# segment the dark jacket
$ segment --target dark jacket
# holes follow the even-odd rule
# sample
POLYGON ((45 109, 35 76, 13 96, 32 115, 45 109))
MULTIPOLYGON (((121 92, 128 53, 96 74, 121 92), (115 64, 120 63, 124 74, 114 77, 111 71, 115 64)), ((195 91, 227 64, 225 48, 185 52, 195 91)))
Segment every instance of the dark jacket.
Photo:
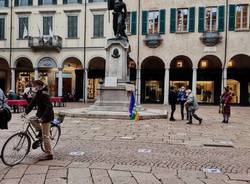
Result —
POLYGON ((173 105, 177 103, 177 93, 174 91, 170 90, 169 95, 169 104, 173 105))
POLYGON ((46 123, 52 121, 54 118, 54 113, 52 104, 50 101, 50 96, 49 96, 47 87, 42 88, 44 89, 38 91, 35 96, 32 100, 30 104, 27 107, 25 111, 26 115, 27 114, 35 107, 33 106, 37 106, 37 111, 36 116, 41 119, 43 123, 46 123))

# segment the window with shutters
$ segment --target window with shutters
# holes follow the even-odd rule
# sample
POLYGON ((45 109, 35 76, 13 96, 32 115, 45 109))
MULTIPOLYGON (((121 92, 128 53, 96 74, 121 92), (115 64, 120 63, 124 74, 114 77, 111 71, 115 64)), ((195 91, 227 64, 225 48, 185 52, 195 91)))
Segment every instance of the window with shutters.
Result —
POLYGON ((159 17, 160 15, 159 11, 149 11, 148 14, 148 34, 160 33, 159 32, 159 17))
POLYGON ((94 15, 94 31, 93 36, 96 37, 104 37, 104 15, 94 15))
POLYGON ((249 21, 248 16, 249 18, 248 10, 248 8, 249 10, 248 5, 237 5, 236 8, 236 30, 239 30, 248 29, 248 21, 249 23, 248 19, 249 21))
POLYGON ((77 38, 78 34, 77 36, 78 22, 78 16, 68 16, 68 38, 77 38))
POLYGON ((4 40, 5 38, 5 18, 1 17, 0 18, 0 40, 4 40))
POLYGON ((127 12, 126 23, 125 21, 126 27, 126 32, 129 36, 131 33, 131 12, 127 12))
POLYGON ((177 9, 177 32, 188 32, 188 8, 183 8, 181 9, 177 9))
POLYGON ((51 34, 52 34, 53 28, 53 17, 51 16, 44 16, 43 19, 43 35, 47 36, 51 34))
POLYGON ((29 5, 29 1, 27 0, 19 0, 19 6, 28 6, 29 5))
POLYGON ((43 0, 43 5, 52 5, 53 4, 53 0, 43 0))
POLYGON ((28 37, 28 17, 19 17, 19 39, 24 39, 28 37))
POLYGON ((0 7, 5 7, 5 1, 7 0, 0 0, 0 7))
POLYGON ((217 31, 217 14, 218 10, 217 7, 209 7, 205 9, 206 13, 205 11, 205 31, 209 32, 213 32, 217 31))

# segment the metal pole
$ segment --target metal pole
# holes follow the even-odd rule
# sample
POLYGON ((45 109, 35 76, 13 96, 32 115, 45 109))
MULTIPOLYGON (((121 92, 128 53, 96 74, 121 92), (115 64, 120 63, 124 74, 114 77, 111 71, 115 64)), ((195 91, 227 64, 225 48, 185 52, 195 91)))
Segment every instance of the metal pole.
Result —
MULTIPOLYGON (((137 59, 136 70, 137 70, 136 74, 136 78, 137 80, 141 80, 141 74, 139 77, 138 74, 140 69, 139 64, 140 66, 139 58, 140 60, 140 26, 141 18, 140 20, 141 14, 141 0, 138 0, 138 19, 137 23, 138 21, 137 30, 138 30, 137 37, 137 59)), ((138 104, 140 96, 139 97, 140 92, 137 90, 140 90, 140 82, 137 82, 136 80, 136 103, 138 104)))
POLYGON ((87 17, 86 19, 87 15, 87 0, 85 0, 84 9, 85 9, 84 12, 85 10, 84 15, 84 76, 83 80, 85 81, 83 87, 83 99, 84 103, 86 102, 85 98, 86 94, 84 93, 86 93, 85 89, 87 84, 85 83, 87 82, 85 71, 86 73, 86 30, 87 22, 86 24, 87 17))
MULTIPOLYGON (((13 1, 12 0, 8 2, 10 2, 10 9, 11 7, 10 11, 11 9, 10 16, 10 43, 9 41, 10 45, 9 58, 9 65, 11 69, 12 67, 12 37, 13 27, 12 23, 13 24, 12 20, 13 14, 13 8, 12 3, 13 1)), ((14 79, 11 79, 11 84, 13 80, 14 79)), ((15 91, 15 86, 14 89, 11 89, 15 91)), ((13 86, 13 84, 10 85, 13 86)))
POLYGON ((224 71, 226 67, 227 58, 227 54, 228 40, 228 10, 229 6, 228 4, 228 0, 226 0, 226 18, 225 22, 226 20, 225 28, 226 26, 225 33, 225 44, 224 57, 224 61, 222 71, 223 75, 222 73, 223 80, 222 89, 225 87, 224 76, 224 71))

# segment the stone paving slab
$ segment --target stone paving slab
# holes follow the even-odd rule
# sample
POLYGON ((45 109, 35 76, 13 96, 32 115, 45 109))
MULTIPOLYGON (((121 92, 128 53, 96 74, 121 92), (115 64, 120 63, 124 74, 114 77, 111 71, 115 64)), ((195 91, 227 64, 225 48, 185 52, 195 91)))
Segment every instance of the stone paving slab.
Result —
MULTIPOLYGON (((3 165, 0 161, 0 184, 5 183, 58 183, 66 184, 64 183, 119 184, 157 183, 164 184, 198 184, 202 183, 213 184, 250 184, 250 146, 249 142, 250 138, 250 131, 249 116, 250 108, 232 107, 232 114, 229 124, 221 124, 221 116, 217 112, 217 107, 209 106, 201 106, 198 112, 204 119, 202 125, 195 124, 190 126, 185 125, 185 121, 181 121, 178 106, 175 117, 177 121, 173 123, 166 119, 156 120, 145 120, 137 122, 122 120, 111 120, 76 118, 66 118, 62 126, 62 135, 58 145, 55 151, 55 161, 36 162, 42 154, 41 149, 33 150, 23 162, 23 164, 10 168, 3 165), (229 143, 230 140, 234 147, 217 147, 213 146, 207 147, 203 145, 206 143, 229 143), (213 168, 218 169, 222 172, 219 174, 203 172, 204 168, 213 168), (69 154, 74 151, 81 151, 85 154, 78 156, 73 156, 69 154), (146 152, 142 152, 138 150, 146 150, 146 152), (34 178, 38 178, 34 182, 34 178)), ((8 137, 17 131, 22 130, 23 125, 18 114, 13 114, 13 120, 9 125, 9 130, 1 131, 0 140, 0 148, 8 137)), ((164 110, 165 106, 157 106, 157 108, 164 110)))

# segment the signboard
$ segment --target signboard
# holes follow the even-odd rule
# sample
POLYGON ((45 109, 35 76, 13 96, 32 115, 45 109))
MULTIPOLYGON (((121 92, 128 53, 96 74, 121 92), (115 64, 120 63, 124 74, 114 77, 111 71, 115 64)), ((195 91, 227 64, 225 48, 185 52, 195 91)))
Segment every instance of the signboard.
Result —
POLYGON ((105 80, 105 86, 108 87, 116 87, 117 85, 117 77, 106 77, 105 80))
POLYGON ((207 53, 215 53, 217 51, 217 47, 204 47, 204 52, 207 53))

